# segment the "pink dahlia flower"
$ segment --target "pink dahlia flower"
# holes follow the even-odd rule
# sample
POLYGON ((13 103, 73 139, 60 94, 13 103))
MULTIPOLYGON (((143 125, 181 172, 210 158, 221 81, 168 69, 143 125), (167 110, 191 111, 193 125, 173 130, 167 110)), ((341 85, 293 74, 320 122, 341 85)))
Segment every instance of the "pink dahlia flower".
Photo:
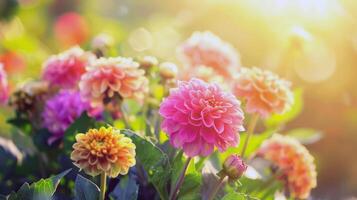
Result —
POLYGON ((185 64, 189 67, 194 67, 203 65, 208 66, 213 68, 223 76, 230 77, 232 72, 234 72, 239 68, 240 64, 240 58, 238 52, 229 44, 223 41, 217 36, 210 32, 194 32, 191 37, 178 47, 178 58, 185 64))
POLYGON ((104 99, 113 97, 116 94, 123 98, 135 98, 141 100, 148 91, 148 80, 144 75, 145 71, 139 68, 139 64, 135 62, 130 58, 117 57, 115 58, 102 58, 104 57, 98 59, 89 66, 87 72, 83 75, 79 84, 80 89, 82 96, 86 99, 90 100, 94 104, 101 104, 104 99))
POLYGON ((6 104, 8 100, 9 96, 9 88, 7 79, 7 75, 4 69, 2 64, 0 62, 0 104, 6 104))
POLYGON ((256 155, 265 159, 272 162, 272 163, 277 169, 279 174, 282 174, 278 178, 284 182, 287 190, 291 197, 299 199, 306 199, 309 195, 312 188, 316 187, 316 175, 317 177, 316 168, 314 163, 314 159, 305 147, 296 140, 290 137, 277 134, 274 134, 272 138, 266 140, 258 150, 256 155))
POLYGON ((51 86, 58 86, 62 88, 68 89, 77 87, 78 82, 81 76, 85 71, 86 67, 90 61, 95 59, 94 55, 88 52, 84 52, 80 47, 76 46, 68 50, 57 55, 52 56, 44 63, 43 68, 43 73, 42 75, 43 79, 49 82, 51 86))
POLYGON ((56 40, 60 45, 65 47, 69 47, 73 45, 77 45, 82 44, 87 41, 89 34, 90 27, 84 17, 74 12, 67 12, 57 18, 54 25, 54 34, 56 38, 56 40))
POLYGON ((290 82, 281 79, 275 74, 269 71, 262 70, 254 67, 250 69, 248 68, 242 68, 240 72, 235 80, 234 87, 234 91, 235 95, 239 98, 243 98, 247 102, 246 107, 246 112, 251 113, 256 113, 263 117, 267 117, 274 113, 282 113, 289 108, 293 102, 293 95, 290 89, 290 82))
POLYGON ((229 147, 238 145, 239 141, 239 132, 244 130, 242 125, 244 117, 240 107, 240 103, 232 94, 224 92, 215 84, 210 84, 198 79, 192 79, 187 82, 183 81, 178 83, 178 88, 171 89, 170 94, 160 105, 159 113, 163 117, 162 128, 169 135, 171 144, 176 148, 182 148, 186 155, 193 157, 197 155, 206 156, 212 153, 215 146, 220 151, 224 151, 229 147))
POLYGON ((76 91, 63 90, 51 98, 47 100, 42 115, 44 125, 52 134, 48 141, 50 144, 57 140, 62 138, 66 130, 83 112, 88 111, 90 116, 94 117, 100 115, 100 108, 94 108, 90 106, 90 103, 82 99, 81 98, 80 93, 76 91))

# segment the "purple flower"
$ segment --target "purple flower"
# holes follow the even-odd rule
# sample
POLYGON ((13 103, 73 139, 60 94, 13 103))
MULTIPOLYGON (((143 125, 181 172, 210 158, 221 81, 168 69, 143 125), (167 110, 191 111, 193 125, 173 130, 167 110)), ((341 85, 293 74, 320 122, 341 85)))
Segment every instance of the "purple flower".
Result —
POLYGON ((79 93, 80 92, 67 90, 63 90, 48 100, 45 105, 44 110, 42 114, 44 125, 52 134, 48 141, 49 145, 50 144, 57 140, 62 138, 65 131, 84 111, 93 111, 93 108, 91 108, 90 103, 82 99, 79 93))

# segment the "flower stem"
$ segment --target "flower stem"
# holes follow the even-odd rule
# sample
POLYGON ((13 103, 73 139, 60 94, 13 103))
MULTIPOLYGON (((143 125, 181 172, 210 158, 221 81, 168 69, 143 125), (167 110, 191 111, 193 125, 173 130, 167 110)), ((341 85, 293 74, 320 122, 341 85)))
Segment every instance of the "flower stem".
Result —
POLYGON ((170 195, 170 200, 176 200, 177 198, 177 196, 179 192, 179 190, 182 185, 184 181, 185 174, 187 170, 189 164, 192 158, 190 157, 188 157, 186 161, 179 177, 175 185, 175 186, 170 195))
POLYGON ((104 171, 101 175, 100 180, 100 184, 101 182, 100 187, 100 196, 99 200, 105 200, 106 184, 106 174, 104 171))
POLYGON ((226 176, 224 175, 223 177, 222 175, 216 184, 212 191, 208 197, 208 200, 213 200, 217 193, 221 187, 226 176))
POLYGON ((259 118, 259 115, 258 114, 254 114, 252 117, 251 121, 249 122, 248 129, 246 134, 247 134, 243 147, 241 155, 242 158, 244 158, 249 141, 254 132, 255 127, 259 118))
POLYGON ((127 117, 125 111, 124 113, 123 105, 121 105, 119 106, 122 117, 122 119, 124 123, 126 129, 132 129, 129 123, 128 122, 127 117))

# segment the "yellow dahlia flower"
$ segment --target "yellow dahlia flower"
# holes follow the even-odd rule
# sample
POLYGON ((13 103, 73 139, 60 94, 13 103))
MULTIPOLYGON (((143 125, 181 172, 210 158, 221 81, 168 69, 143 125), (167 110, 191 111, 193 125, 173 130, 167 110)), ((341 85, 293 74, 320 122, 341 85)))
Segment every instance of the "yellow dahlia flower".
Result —
POLYGON ((98 175, 104 172, 110 177, 116 177, 120 174, 123 175, 127 174, 130 167, 134 166, 136 162, 135 157, 135 150, 136 146, 132 142, 130 138, 126 137, 117 130, 111 127, 108 128, 102 127, 99 129, 89 129, 86 134, 81 133, 76 135, 76 142, 73 146, 73 150, 71 154, 71 158, 76 166, 83 170, 88 174, 92 176, 98 175))

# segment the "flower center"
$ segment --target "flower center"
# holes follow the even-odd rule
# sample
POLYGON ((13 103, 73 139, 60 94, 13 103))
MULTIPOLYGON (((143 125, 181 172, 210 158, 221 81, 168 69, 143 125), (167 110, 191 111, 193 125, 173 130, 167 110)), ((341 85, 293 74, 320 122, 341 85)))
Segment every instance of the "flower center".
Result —
POLYGON ((212 107, 216 107, 221 105, 223 103, 219 101, 218 102, 215 98, 211 98, 207 100, 208 105, 212 107))

